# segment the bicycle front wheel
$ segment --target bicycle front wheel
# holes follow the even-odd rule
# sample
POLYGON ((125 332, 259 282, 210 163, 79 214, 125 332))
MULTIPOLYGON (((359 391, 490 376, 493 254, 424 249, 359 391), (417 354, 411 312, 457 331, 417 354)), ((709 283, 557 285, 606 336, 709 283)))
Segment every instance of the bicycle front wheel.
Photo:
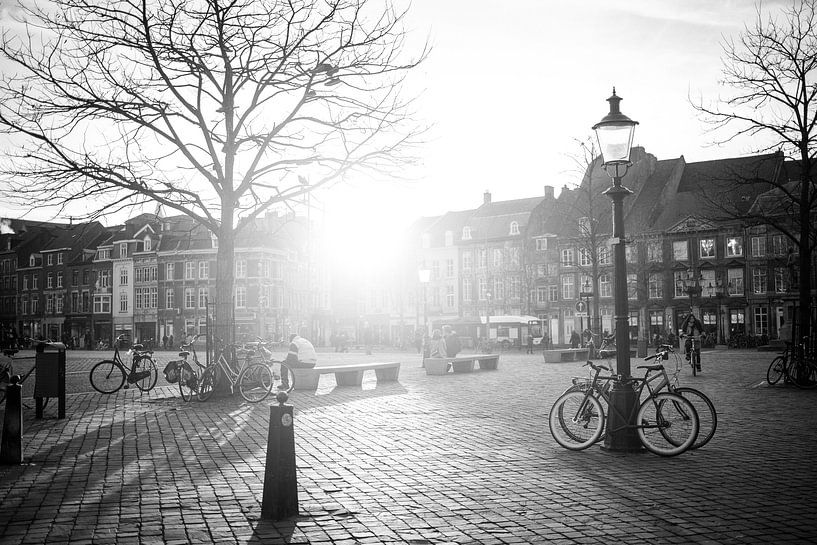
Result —
POLYGON ((138 389, 143 392, 148 392, 154 388, 158 379, 158 369, 153 359, 150 356, 146 356, 139 359, 139 360, 134 367, 134 373, 138 373, 138 376, 142 376, 135 383, 138 389))
POLYGON ((203 372, 200 378, 198 390, 198 400, 202 402, 206 401, 212 397, 216 384, 217 372, 216 374, 217 366, 215 365, 209 365, 203 372))
POLYGON ((772 360, 767 370, 767 384, 773 385, 777 383, 783 376, 785 371, 786 361, 782 356, 778 356, 772 360))
POLYGON ((699 429, 697 437, 690 449, 697 449, 707 444, 713 437, 717 428, 717 414, 714 406, 710 399, 704 394, 696 389, 685 387, 679 387, 672 392, 678 394, 691 403, 695 409, 699 420, 699 429))
POLYGON ((287 365, 281 362, 272 361, 268 363, 268 365, 272 373, 273 381, 272 391, 283 391, 289 393, 294 389, 295 379, 293 372, 287 365))
POLYGON ((103 360, 92 367, 89 376, 90 383, 95 390, 103 394, 111 394, 122 388, 125 382, 125 370, 116 362, 112 360, 103 360))
POLYGON ((577 391, 571 391, 561 395, 554 404, 549 415, 549 422, 550 432, 559 445, 570 450, 582 450, 588 448, 599 440, 603 432, 605 418, 603 408, 596 398, 577 391))
POLYGON ((697 438, 699 427, 699 419, 694 407, 690 402, 678 395, 663 392, 645 400, 640 407, 637 417, 638 429, 638 435, 644 447, 656 454, 663 456, 672 456, 680 454, 690 448, 697 438))
POLYGON ((242 397, 248 402, 255 403, 262 401, 270 394, 273 386, 273 373, 266 364, 258 363, 250 365, 243 370, 238 378, 239 391, 242 397))

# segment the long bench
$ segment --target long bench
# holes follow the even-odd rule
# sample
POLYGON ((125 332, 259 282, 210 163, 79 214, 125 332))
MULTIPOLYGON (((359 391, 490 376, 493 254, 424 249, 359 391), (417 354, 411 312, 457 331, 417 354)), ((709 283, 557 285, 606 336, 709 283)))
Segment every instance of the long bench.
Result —
POLYGON ((585 348, 567 348, 563 349, 543 350, 545 363, 554 363, 574 361, 586 361, 589 356, 589 349, 585 348))
POLYGON ((446 375, 450 369, 455 373, 474 372, 475 363, 479 362, 479 368, 483 370, 498 370, 499 354, 476 354, 467 356, 459 356, 451 358, 425 358, 424 365, 427 375, 446 375))
POLYGON ((316 391, 321 375, 334 373, 337 386, 361 386, 364 372, 368 370, 375 370, 377 382, 397 381, 399 376, 400 362, 381 362, 377 363, 366 363, 308 368, 296 368, 292 370, 295 377, 295 390, 307 390, 316 391))

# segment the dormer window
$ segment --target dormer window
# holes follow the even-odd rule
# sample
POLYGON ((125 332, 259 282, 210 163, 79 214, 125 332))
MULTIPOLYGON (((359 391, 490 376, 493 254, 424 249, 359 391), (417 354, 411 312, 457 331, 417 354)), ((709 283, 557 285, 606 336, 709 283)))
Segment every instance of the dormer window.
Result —
POLYGON ((471 240, 472 236, 471 235, 471 230, 469 226, 464 226, 462 232, 462 240, 471 240))
POLYGON ((446 231, 445 234, 445 246, 452 246, 453 244, 453 232, 451 231, 446 231))
POLYGON ((34 255, 32 254, 30 257, 29 262, 29 266, 35 266, 36 262, 36 259, 34 255))
POLYGON ((144 247, 144 251, 151 251, 152 246, 152 242, 150 238, 151 237, 145 237, 144 241, 143 242, 144 247))
POLYGON ((48 254, 47 257, 47 265, 49 266, 53 265, 53 254, 48 254))
POLYGON ((218 248, 218 238, 216 234, 214 233, 210 233, 211 241, 211 248, 216 249, 218 248))
POLYGON ((128 247, 127 243, 121 243, 120 245, 120 249, 119 254, 120 252, 120 258, 128 256, 127 255, 127 247, 128 247))
POLYGON ((520 234, 519 230, 519 226, 518 222, 514 221, 513 220, 510 224, 510 235, 518 235, 520 234))

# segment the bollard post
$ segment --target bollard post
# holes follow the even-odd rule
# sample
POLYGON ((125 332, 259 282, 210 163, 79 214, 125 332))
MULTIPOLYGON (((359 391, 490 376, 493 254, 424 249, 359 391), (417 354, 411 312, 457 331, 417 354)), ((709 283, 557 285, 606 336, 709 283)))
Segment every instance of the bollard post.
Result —
POLYGON ((22 436, 23 430, 22 407, 22 387, 20 383, 21 377, 17 374, 10 378, 6 393, 4 424, 0 444, 0 464, 9 465, 22 463, 23 459, 22 436))
POLYGON ((261 519, 281 520, 298 515, 297 475, 296 470, 294 442, 293 407, 283 403, 289 398, 285 392, 280 392, 276 395, 279 405, 270 405, 270 418, 263 493, 261 519))

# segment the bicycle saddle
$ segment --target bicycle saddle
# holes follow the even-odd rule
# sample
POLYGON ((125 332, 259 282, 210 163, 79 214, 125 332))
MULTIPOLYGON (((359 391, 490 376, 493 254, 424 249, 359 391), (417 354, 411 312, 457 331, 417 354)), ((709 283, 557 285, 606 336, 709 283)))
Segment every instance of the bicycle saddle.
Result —
POLYGON ((636 367, 640 369, 645 369, 651 371, 658 371, 663 369, 664 368, 663 364, 657 364, 653 365, 643 365, 636 367))
POLYGON ((140 344, 133 344, 131 348, 136 351, 141 351, 144 349, 144 345, 140 344))
POLYGON ((184 350, 186 351, 180 351, 179 354, 180 357, 184 357, 186 358, 190 353, 191 352, 184 350))

